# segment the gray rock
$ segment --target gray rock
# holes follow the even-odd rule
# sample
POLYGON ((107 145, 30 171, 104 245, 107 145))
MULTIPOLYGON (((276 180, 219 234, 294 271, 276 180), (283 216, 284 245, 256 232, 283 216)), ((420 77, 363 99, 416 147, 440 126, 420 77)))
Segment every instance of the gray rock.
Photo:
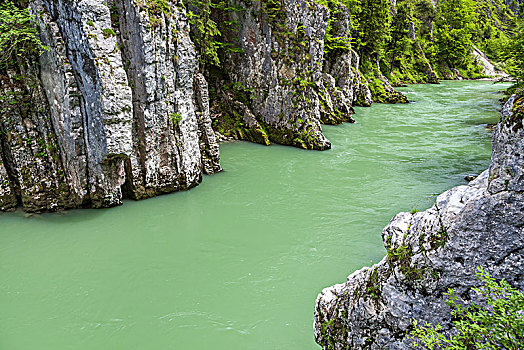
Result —
MULTIPOLYGON (((0 155, 3 155, 0 159, 0 210, 3 211, 14 210, 17 205, 17 198, 15 194, 15 188, 4 164, 6 157, 2 149, 3 137, 0 140, 0 155)), ((1 131, 3 134, 3 130, 0 130, 1 131)))
MULTIPOLYGON (((261 10, 261 2, 253 2, 244 11, 232 13, 229 20, 238 22, 240 26, 235 38, 231 34, 229 45, 240 45, 241 52, 235 52, 225 57, 223 72, 225 78, 219 80, 212 85, 217 92, 215 97, 218 130, 223 133, 236 138, 245 139, 264 144, 271 142, 311 149, 325 150, 332 146, 322 133, 321 123, 334 124, 354 121, 352 106, 357 103, 367 105, 371 104, 371 95, 366 83, 358 71, 358 56, 353 51, 337 53, 334 57, 324 57, 324 43, 326 30, 331 14, 327 8, 311 0, 284 0, 279 8, 261 10), (240 102, 237 94, 241 94, 245 97, 240 102)), ((333 19, 332 25, 341 35, 349 38, 350 23, 349 10, 340 4, 343 11, 333 19)))
POLYGON ((141 4, 131 0, 116 0, 119 19, 123 50, 122 54, 128 64, 127 72, 133 93, 133 109, 135 114, 133 134, 134 149, 128 167, 131 171, 130 194, 133 198, 139 199, 160 194, 193 187, 200 182, 202 173, 202 164, 198 132, 198 125, 193 98, 193 77, 197 68, 194 48, 189 38, 189 29, 184 10, 171 4, 171 14, 162 13, 156 14, 150 13, 146 4, 141 4))
POLYGON ((220 170, 218 145, 211 124, 206 83, 200 78, 195 82, 198 67, 194 48, 189 36, 189 27, 185 11, 178 2, 170 1, 170 14, 150 11, 147 1, 114 0, 107 2, 84 0, 73 2, 62 0, 32 0, 29 7, 35 15, 43 43, 50 48, 38 60, 34 57, 0 74, 0 92, 12 98, 1 102, 0 129, 0 210, 8 210, 20 204, 26 211, 46 211, 83 207, 107 207, 120 204, 124 196, 137 199, 194 187, 201 181, 203 173, 211 174, 220 170))
POLYGON ((522 98, 513 97, 504 108, 503 118, 493 136, 493 152, 491 167, 466 186, 458 186, 438 196, 435 205, 424 212, 397 214, 381 234, 388 254, 380 263, 369 268, 365 268, 350 275, 345 283, 326 288, 317 298, 315 309, 315 339, 325 349, 413 349, 412 340, 408 337, 413 319, 442 325, 448 334, 453 329, 448 308, 445 304, 443 293, 452 287, 463 302, 479 298, 471 289, 478 284, 475 273, 478 266, 483 266, 496 279, 504 278, 517 288, 524 288, 524 165, 524 132, 522 126, 522 98))
MULTIPOLYGON (((312 1, 300 0, 284 0, 281 8, 274 15, 271 10, 261 11, 261 2, 254 2, 244 11, 231 14, 231 20, 240 22, 237 38, 243 53, 233 53, 227 57, 224 63, 224 71, 230 84, 218 83, 218 97, 224 100, 220 103, 236 110, 236 114, 243 118, 242 123, 253 125, 247 127, 247 132, 242 132, 240 136, 263 143, 268 139, 278 143, 313 149, 328 149, 331 145, 321 132, 319 99, 315 89, 315 82, 321 83, 323 52, 323 43, 328 17, 326 8, 312 1), (238 106, 229 92, 219 87, 226 86, 241 86, 244 94, 248 95, 245 101, 240 102, 245 106, 238 106), (260 136, 253 136, 252 129, 260 136)), ((231 37, 231 44, 236 43, 231 37)))
POLYGON ((198 129, 199 140, 202 159, 202 163, 204 172, 209 175, 221 171, 218 140, 215 133, 212 128, 212 122, 210 114, 208 86, 207 82, 201 73, 197 73, 194 78, 194 101, 199 128, 198 129))
POLYGON ((472 54, 478 64, 482 67, 484 75, 490 78, 509 78, 509 76, 506 72, 499 70, 487 56, 484 52, 474 45, 472 45, 472 54))

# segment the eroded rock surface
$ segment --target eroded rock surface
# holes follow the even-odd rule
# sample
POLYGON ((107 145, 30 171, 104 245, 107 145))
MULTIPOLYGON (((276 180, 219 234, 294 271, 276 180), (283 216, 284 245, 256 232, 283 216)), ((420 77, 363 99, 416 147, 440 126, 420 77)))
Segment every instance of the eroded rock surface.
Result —
POLYGON ((1 160, 0 165, 0 209, 5 210, 21 205, 26 211, 50 211, 65 208, 88 207, 107 207, 120 204, 123 196, 138 199, 194 187, 201 181, 203 172, 209 174, 220 170, 218 147, 214 133, 210 128, 209 103, 207 92, 194 86, 206 86, 201 76, 196 83, 197 65, 195 50, 189 36, 187 16, 181 2, 169 1, 169 11, 151 7, 149 1, 116 0, 107 2, 84 0, 72 2, 64 0, 35 0, 30 2, 31 10, 35 15, 43 43, 50 48, 40 58, 3 71, 0 78, 0 93, 8 98, 2 100, 0 119, 1 160))
POLYGON ((325 349, 410 349, 414 346, 408 336, 413 319, 442 325, 445 332, 450 332, 452 325, 448 308, 444 303, 443 293, 452 287, 464 303, 478 297, 471 289, 478 284, 475 274, 478 266, 483 266, 495 278, 503 278, 519 289, 524 288, 524 134, 522 123, 524 114, 524 97, 514 95, 504 107, 501 121, 493 135, 493 151, 491 167, 468 185, 456 187, 438 196, 435 205, 424 212, 398 214, 384 230, 382 236, 388 254, 379 264, 364 268, 350 275, 345 283, 324 289, 317 299, 315 309, 315 335, 317 343, 325 349))
POLYGON ((334 9, 311 0, 254 1, 235 4, 244 9, 211 13, 219 23, 236 23, 221 36, 221 46, 235 49, 221 51, 221 66, 210 69, 203 65, 190 38, 190 29, 185 7, 181 0, 168 0, 161 3, 149 0, 79 0, 30 0, 28 5, 35 18, 42 42, 50 49, 39 57, 32 56, 0 71, 0 122, 0 210, 9 210, 20 206, 29 211, 48 211, 83 207, 98 208, 119 205, 123 198, 142 199, 157 195, 191 188, 199 184, 203 175, 221 171, 218 140, 243 139, 268 145, 273 142, 307 149, 326 150, 332 146, 322 132, 321 124, 353 122, 353 105, 368 106, 374 101, 407 102, 405 97, 395 91, 382 75, 383 92, 392 98, 372 96, 369 83, 359 70, 360 58, 350 47, 325 54, 326 30, 330 25, 331 35, 351 41, 351 10, 340 4, 334 9))
MULTIPOLYGON (((365 80, 358 71, 359 58, 354 52, 345 52, 332 58, 324 57, 324 41, 329 18, 333 15, 326 7, 309 0, 284 0, 277 5, 255 1, 243 11, 230 14, 226 20, 240 22, 240 29, 232 34, 230 45, 239 45, 240 52, 233 52, 225 59, 223 73, 214 86, 216 93, 216 108, 219 116, 216 123, 221 132, 233 137, 268 144, 272 142, 305 148, 322 150, 330 148, 330 143, 321 132, 321 123, 336 124, 352 121, 352 106, 358 102, 365 106, 371 104, 371 96, 365 80)), ((348 9, 344 8, 346 16, 334 17, 334 24, 340 30, 340 34, 349 37, 350 22, 348 9)))

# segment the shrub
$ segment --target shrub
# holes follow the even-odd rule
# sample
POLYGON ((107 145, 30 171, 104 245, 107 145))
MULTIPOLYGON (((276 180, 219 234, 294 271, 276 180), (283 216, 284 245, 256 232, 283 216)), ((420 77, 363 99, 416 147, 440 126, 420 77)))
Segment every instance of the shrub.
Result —
POLYGON ((27 8, 21 9, 16 6, 12 1, 0 2, 0 52, 3 52, 0 56, 0 68, 4 68, 17 62, 17 60, 29 54, 33 53, 40 54, 47 49, 40 40, 37 30, 34 25, 34 19, 27 8))
POLYGON ((478 288, 472 289, 480 295, 483 302, 479 304, 472 302, 469 306, 460 303, 452 288, 445 295, 449 297, 445 304, 451 307, 451 315, 455 330, 452 335, 447 336, 442 333, 442 327, 438 324, 434 326, 428 323, 420 325, 417 321, 413 321, 414 329, 411 334, 415 342, 415 346, 430 349, 502 349, 524 349, 524 293, 514 288, 505 280, 498 282, 491 277, 483 268, 478 268, 477 277, 484 285, 478 288))

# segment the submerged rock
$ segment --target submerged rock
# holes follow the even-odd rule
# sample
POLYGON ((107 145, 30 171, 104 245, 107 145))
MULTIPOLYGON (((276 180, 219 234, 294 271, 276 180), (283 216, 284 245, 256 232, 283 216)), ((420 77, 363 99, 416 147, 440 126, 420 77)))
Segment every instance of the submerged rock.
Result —
POLYGON ((522 126, 524 100, 523 96, 513 96, 503 108, 502 119, 493 136, 493 151, 491 167, 467 185, 456 187, 438 196, 434 206, 423 212, 397 214, 381 234, 388 253, 381 262, 371 267, 366 267, 350 275, 345 283, 325 288, 316 300, 314 328, 316 341, 325 349, 412 349, 413 345, 409 335, 412 319, 442 325, 445 333, 453 332, 449 308, 445 305, 443 293, 452 288, 462 301, 475 300, 479 296, 471 290, 478 282, 475 274, 477 267, 482 266, 496 279, 504 278, 517 288, 524 289, 524 160, 524 131, 522 126))

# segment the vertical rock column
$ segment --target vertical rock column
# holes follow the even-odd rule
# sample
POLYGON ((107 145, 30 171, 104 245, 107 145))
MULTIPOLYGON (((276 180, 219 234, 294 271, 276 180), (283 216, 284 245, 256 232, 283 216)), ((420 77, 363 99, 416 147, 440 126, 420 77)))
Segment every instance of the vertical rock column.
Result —
POLYGON ((219 163, 219 146, 214 132, 212 128, 212 123, 210 115, 209 100, 208 84, 204 77, 201 73, 197 73, 194 78, 194 101, 199 128, 198 136, 199 134, 200 149, 202 153, 202 164, 204 172, 209 175, 221 171, 222 169, 219 163))
MULTIPOLYGON (((333 103, 333 108, 340 113, 329 113, 324 118, 326 123, 338 123, 344 120, 348 113, 347 109, 354 105, 365 106, 371 106, 372 98, 366 79, 360 74, 359 69, 360 58, 355 51, 351 50, 348 51, 339 49, 332 52, 324 59, 324 84, 330 92, 330 96, 333 103)), ((342 4, 337 4, 337 11, 332 11, 331 36, 336 37, 347 38, 348 42, 351 38, 351 21, 350 10, 342 4)))
MULTIPOLYGON (((160 9, 145 1, 115 0, 117 13, 113 15, 119 22, 117 26, 113 23, 119 32, 122 44, 127 73, 132 88, 133 98, 133 150, 128 166, 130 176, 128 190, 133 198, 143 198, 162 193, 191 188, 197 185, 201 180, 203 166, 202 155, 211 149, 214 156, 205 161, 207 174, 220 171, 218 145, 211 130, 205 130, 205 122, 200 129, 194 103, 194 76, 197 66, 194 47, 189 38, 189 29, 185 12, 181 3, 176 1, 169 1, 169 9, 160 9), (208 136, 209 143, 200 145, 199 134, 208 136), (202 153, 200 146, 208 149, 202 153)), ((201 110, 209 110, 207 99, 201 110)))
POLYGON ((49 106, 50 122, 57 138, 62 164, 67 164, 64 168, 64 176, 72 191, 78 199, 78 205, 86 204, 90 202, 88 187, 87 151, 85 140, 85 125, 81 107, 82 101, 82 96, 78 86, 73 68, 67 56, 66 45, 57 24, 46 10, 41 0, 37 0, 31 4, 32 12, 39 15, 35 16, 43 44, 49 49, 40 56, 40 80, 46 95, 49 106))
MULTIPOLYGON (((75 76, 78 91, 81 95, 80 107, 87 162, 88 194, 91 207, 105 207, 120 204, 122 196, 121 187, 125 182, 124 160, 131 155, 132 147, 131 129, 132 123, 132 115, 131 92, 123 66, 116 36, 112 28, 109 8, 105 3, 94 0, 84 0, 73 2, 62 0, 44 0, 45 7, 56 24, 63 38, 68 58, 75 76)), ((73 87, 69 92, 75 92, 73 87)), ((64 135, 65 139, 71 135, 64 135)))
MULTIPOLYGON (((17 200, 14 189, 12 180, 10 178, 4 163, 3 156, 0 159, 0 211, 6 211, 14 209, 18 205, 17 200)), ((0 155, 3 155, 2 142, 0 142, 0 155)))
POLYGON ((76 206, 80 199, 72 194, 70 186, 65 176, 64 167, 59 155, 59 145, 50 121, 49 107, 43 87, 38 78, 39 74, 39 67, 32 61, 25 62, 19 61, 17 67, 13 66, 3 71, 0 75, 0 95, 4 97, 0 104, 0 209, 5 210, 12 209, 19 204, 29 211, 50 211, 65 207, 76 206))
POLYGON ((27 211, 51 211, 65 208, 92 207, 108 207, 120 204, 124 195, 138 199, 191 188, 201 181, 203 172, 211 174, 220 170, 218 145, 210 125, 207 84, 201 75, 196 81, 197 66, 194 47, 190 40, 187 19, 183 5, 176 1, 169 1, 169 8, 160 8, 156 2, 146 1, 116 0, 105 2, 86 0, 72 2, 67 0, 32 0, 29 7, 35 17, 42 41, 49 49, 39 57, 31 56, 0 72, 0 175, 0 210, 8 210, 20 205, 27 211))

